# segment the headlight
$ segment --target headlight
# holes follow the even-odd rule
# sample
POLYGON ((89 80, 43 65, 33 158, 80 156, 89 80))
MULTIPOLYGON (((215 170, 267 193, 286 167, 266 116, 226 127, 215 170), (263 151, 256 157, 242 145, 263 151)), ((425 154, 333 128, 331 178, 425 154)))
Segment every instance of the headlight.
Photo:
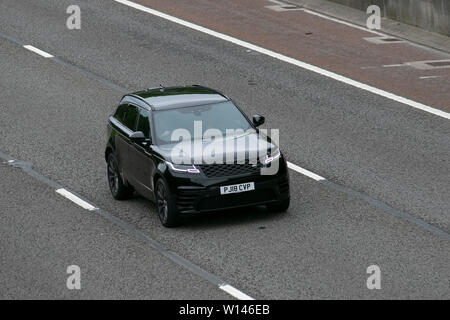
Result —
POLYGON ((195 165, 176 164, 172 164, 171 162, 166 161, 166 163, 169 167, 172 170, 176 172, 182 172, 194 174, 199 174, 200 172, 200 170, 195 167, 195 165))
POLYGON ((280 150, 278 148, 274 153, 273 155, 266 155, 265 161, 264 159, 265 164, 268 164, 277 159, 280 158, 281 154, 280 150))

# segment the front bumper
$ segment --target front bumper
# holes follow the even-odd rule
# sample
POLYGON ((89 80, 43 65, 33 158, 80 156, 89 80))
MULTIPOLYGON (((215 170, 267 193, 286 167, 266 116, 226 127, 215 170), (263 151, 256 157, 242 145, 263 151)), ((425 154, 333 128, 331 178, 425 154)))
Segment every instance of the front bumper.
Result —
POLYGON ((249 176, 216 181, 203 186, 185 185, 180 185, 176 187, 174 191, 177 208, 180 213, 196 213, 214 211, 249 206, 268 204, 285 200, 290 197, 289 188, 289 181, 288 172, 272 176, 249 176), (255 186, 255 190, 245 192, 222 195, 220 193, 220 186, 238 184, 248 182, 254 182, 255 186))

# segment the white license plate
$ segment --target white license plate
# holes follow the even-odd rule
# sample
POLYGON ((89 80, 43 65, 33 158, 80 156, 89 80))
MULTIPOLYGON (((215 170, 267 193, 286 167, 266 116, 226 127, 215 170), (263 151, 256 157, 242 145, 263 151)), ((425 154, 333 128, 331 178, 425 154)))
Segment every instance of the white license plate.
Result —
POLYGON ((251 191, 251 190, 255 190, 254 183, 255 182, 247 182, 249 183, 244 183, 220 187, 220 192, 222 195, 225 194, 237 193, 251 191))

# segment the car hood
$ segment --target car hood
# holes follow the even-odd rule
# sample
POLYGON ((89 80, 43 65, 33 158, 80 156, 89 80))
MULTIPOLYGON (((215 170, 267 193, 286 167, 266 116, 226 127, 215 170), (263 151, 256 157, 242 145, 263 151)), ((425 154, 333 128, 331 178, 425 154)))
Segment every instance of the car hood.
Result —
POLYGON ((205 155, 212 154, 216 162, 222 161, 224 164, 226 159, 240 159, 253 160, 260 156, 264 156, 274 151, 278 148, 269 137, 259 132, 252 130, 241 135, 219 138, 212 141, 204 140, 194 140, 154 146, 154 150, 158 152, 165 160, 175 163, 180 163, 179 159, 183 156, 185 160, 189 159, 190 163, 199 164, 204 163, 200 157, 198 150, 205 155), (194 154, 194 147, 197 148, 194 154))

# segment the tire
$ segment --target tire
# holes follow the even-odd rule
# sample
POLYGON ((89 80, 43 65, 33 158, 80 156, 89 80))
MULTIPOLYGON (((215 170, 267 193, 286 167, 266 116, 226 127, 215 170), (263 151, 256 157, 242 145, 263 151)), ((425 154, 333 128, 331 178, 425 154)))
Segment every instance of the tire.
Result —
POLYGON ((170 193, 170 189, 166 181, 162 177, 156 182, 155 193, 156 205, 159 218, 161 222, 164 227, 176 227, 179 223, 178 214, 176 206, 172 196, 170 193))
POLYGON ((271 212, 286 212, 289 207, 290 203, 290 198, 286 199, 277 203, 267 205, 267 209, 271 212))
POLYGON ((108 181, 111 193, 115 200, 122 200, 127 199, 131 197, 133 193, 133 188, 124 185, 123 180, 121 176, 116 158, 112 152, 108 156, 107 169, 108 181))

